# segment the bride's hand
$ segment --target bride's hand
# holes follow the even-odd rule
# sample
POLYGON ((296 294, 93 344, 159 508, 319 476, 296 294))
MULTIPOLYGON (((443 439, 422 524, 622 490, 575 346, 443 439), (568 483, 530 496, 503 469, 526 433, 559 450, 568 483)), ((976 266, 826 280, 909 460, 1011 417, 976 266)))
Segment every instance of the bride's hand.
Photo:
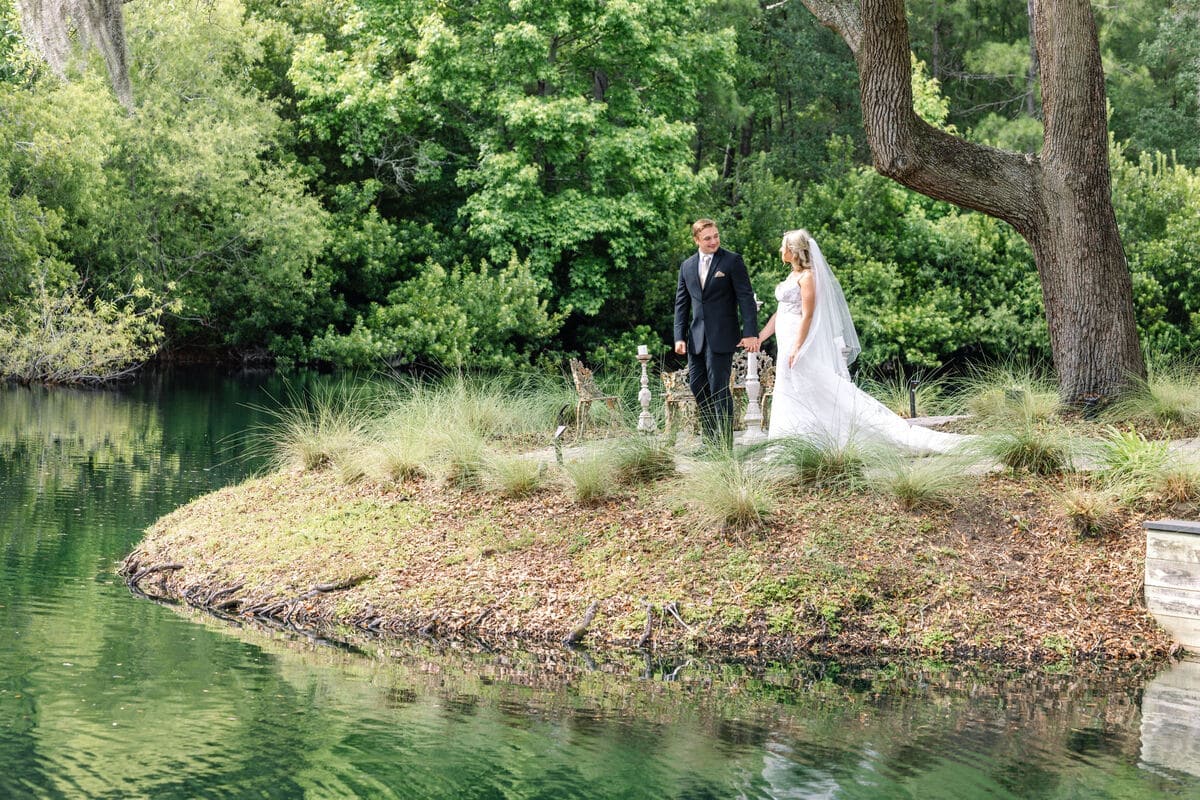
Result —
POLYGON ((791 352, 788 358, 788 364, 789 368, 793 368, 799 351, 799 347, 791 352))

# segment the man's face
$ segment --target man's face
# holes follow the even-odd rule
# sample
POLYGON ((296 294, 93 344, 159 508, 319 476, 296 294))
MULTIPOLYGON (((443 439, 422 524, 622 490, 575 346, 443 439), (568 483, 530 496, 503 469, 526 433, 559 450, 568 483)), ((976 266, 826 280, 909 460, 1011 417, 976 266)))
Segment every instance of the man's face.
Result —
POLYGON ((693 236, 695 242, 702 253, 710 255, 714 253, 720 247, 720 236, 716 226, 710 226, 703 229, 693 236))

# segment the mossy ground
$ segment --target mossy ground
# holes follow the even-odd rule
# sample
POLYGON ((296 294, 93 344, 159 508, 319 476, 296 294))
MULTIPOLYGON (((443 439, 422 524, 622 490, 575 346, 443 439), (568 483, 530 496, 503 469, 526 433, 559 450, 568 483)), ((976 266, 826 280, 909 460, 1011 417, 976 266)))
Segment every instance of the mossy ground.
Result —
POLYGON ((289 601, 292 620, 313 624, 347 624, 382 632, 479 637, 491 641, 560 641, 576 626, 593 600, 599 608, 584 637, 589 646, 629 647, 642 640, 650 614, 652 647, 725 657, 771 659, 808 656, 892 656, 1040 664, 1063 671, 1084 660, 1155 660, 1167 657, 1173 645, 1142 603, 1144 536, 1139 515, 1130 511, 1101 537, 1081 538, 1055 501, 1056 479, 988 475, 939 509, 908 512, 886 498, 848 489, 796 489, 756 533, 731 533, 700 525, 664 479, 590 505, 577 504, 563 487, 551 486, 518 500, 483 491, 450 489, 431 478, 397 487, 342 483, 333 471, 282 471, 198 499, 158 521, 132 556, 143 566, 173 562, 183 567, 148 579, 143 588, 169 596, 193 596, 242 584, 221 598, 239 614, 270 601, 289 601), (345 591, 313 592, 313 587, 367 574, 371 578, 345 591))

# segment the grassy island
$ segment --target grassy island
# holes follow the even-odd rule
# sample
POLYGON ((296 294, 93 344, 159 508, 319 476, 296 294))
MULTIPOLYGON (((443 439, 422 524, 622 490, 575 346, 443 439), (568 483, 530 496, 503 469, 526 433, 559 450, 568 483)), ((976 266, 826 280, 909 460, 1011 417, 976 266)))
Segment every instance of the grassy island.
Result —
POLYGON ((158 521, 122 567, 128 581, 146 594, 178 599, 225 614, 295 625, 443 638, 474 637, 495 646, 547 642, 702 653, 719 658, 774 659, 816 656, 892 656, 1034 664, 1067 671, 1080 661, 1155 660, 1169 656, 1173 644, 1144 608, 1142 593, 1145 518, 1194 515, 1200 487, 1191 434, 1200 408, 1156 422, 1116 416, 1086 421, 1055 408, 1052 390, 1025 377, 1024 392, 979 383, 957 401, 972 415, 953 424, 980 434, 971 454, 906 460, 855 449, 786 444, 771 457, 750 448, 730 457, 696 457, 683 438, 618 435, 573 444, 559 462, 535 433, 562 394, 461 378, 407 386, 383 400, 326 396, 280 411, 268 438, 277 461, 272 472, 195 500, 158 521))

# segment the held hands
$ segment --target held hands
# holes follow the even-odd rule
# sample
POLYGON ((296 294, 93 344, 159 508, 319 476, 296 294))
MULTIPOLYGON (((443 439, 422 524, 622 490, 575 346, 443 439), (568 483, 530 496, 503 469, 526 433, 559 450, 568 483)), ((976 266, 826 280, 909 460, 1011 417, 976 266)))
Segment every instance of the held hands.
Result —
POLYGON ((745 337, 739 341, 739 347, 745 348, 747 352, 756 353, 760 351, 760 343, 758 337, 745 337))

